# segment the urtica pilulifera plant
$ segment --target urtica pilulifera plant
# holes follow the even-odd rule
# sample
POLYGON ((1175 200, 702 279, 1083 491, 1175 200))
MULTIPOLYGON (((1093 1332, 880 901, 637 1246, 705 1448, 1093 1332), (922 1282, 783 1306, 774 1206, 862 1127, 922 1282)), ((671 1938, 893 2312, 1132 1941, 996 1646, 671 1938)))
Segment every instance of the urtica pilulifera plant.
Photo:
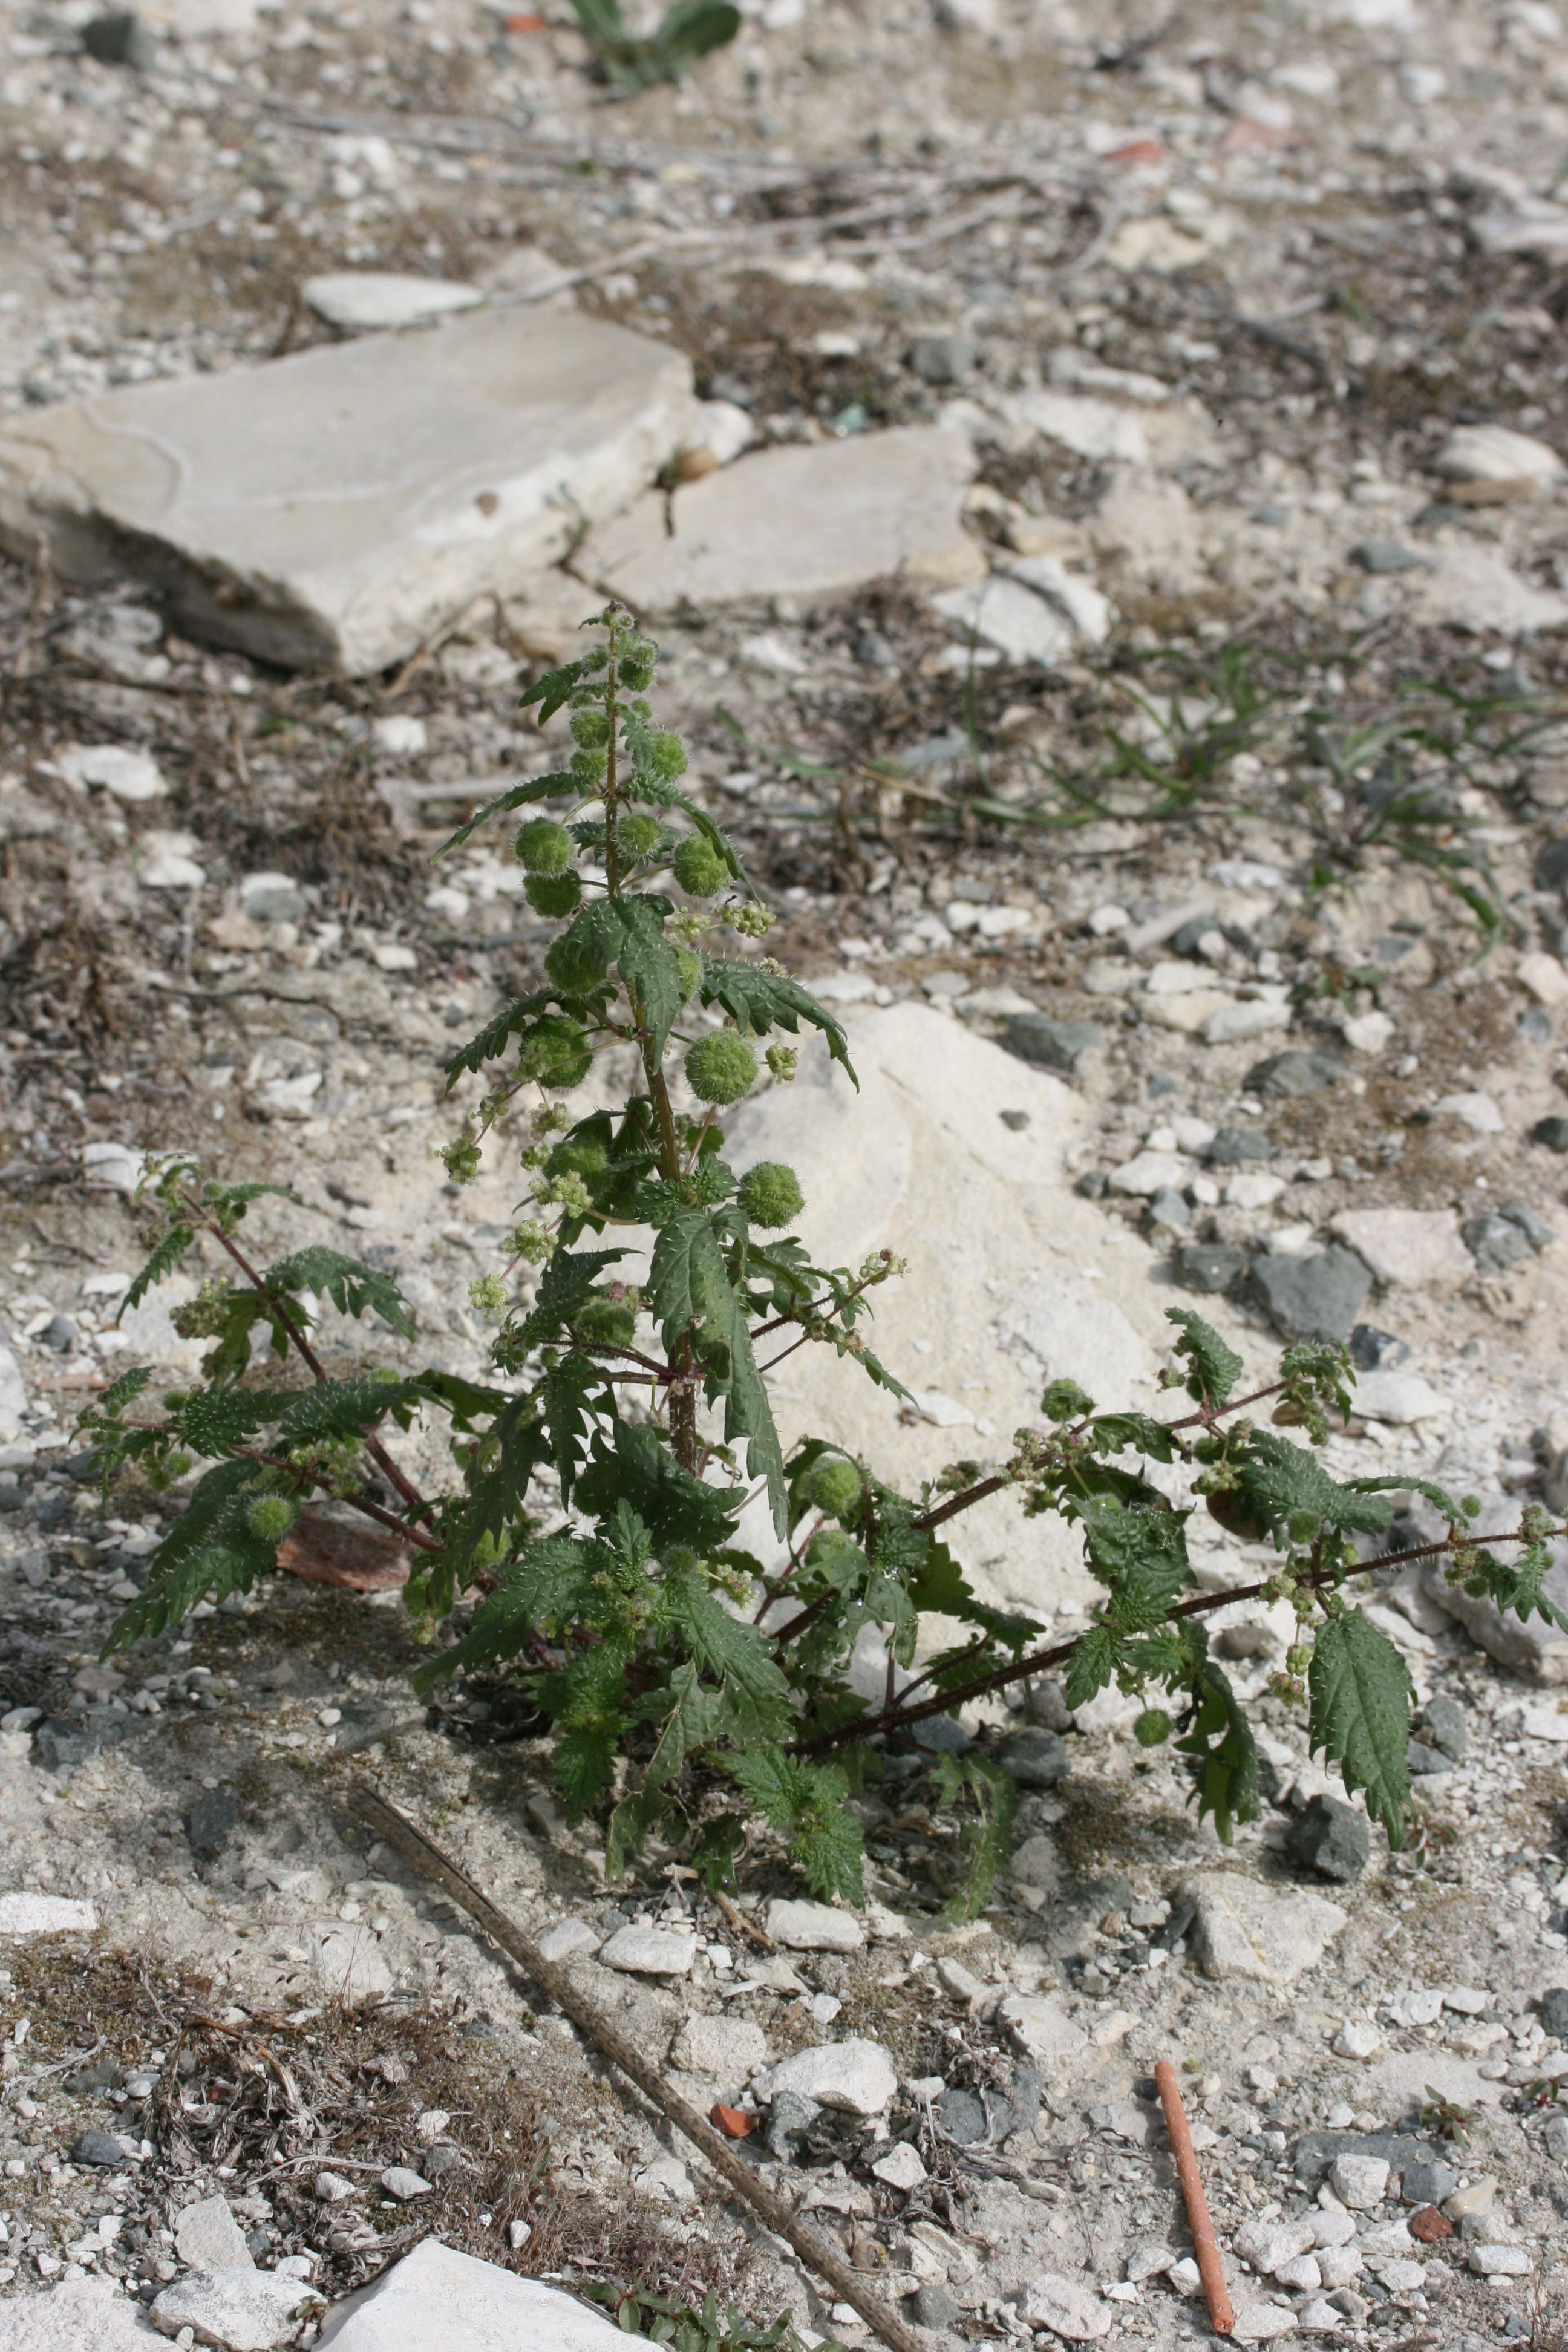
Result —
POLYGON ((521 1152, 532 1198, 470 1300, 495 1326, 487 1381, 430 1369, 327 1370, 315 1335, 328 1307, 414 1340, 412 1318, 389 1276, 320 1246, 258 1267, 237 1238, 249 1204, 279 1186, 205 1181, 189 1158, 161 1161, 142 1191, 160 1231, 126 1301, 135 1304, 205 1237, 230 1271, 174 1313, 183 1331, 211 1339, 200 1382, 140 1414, 151 1372, 129 1370, 83 1416, 106 1480, 129 1463, 163 1488, 201 1472, 108 1646, 121 1649, 184 1620, 197 1601, 250 1589, 310 1497, 335 1496, 404 1536, 415 1559, 405 1601, 437 1641, 418 1681, 477 1669, 512 1676, 552 1730, 554 1779, 571 1816, 602 1821, 612 1879, 656 1837, 721 1888, 751 1849, 783 1848, 814 1893, 854 1901, 863 1895, 859 1824, 848 1794, 910 1755, 931 1766, 969 1857, 950 1909, 980 1907, 1006 1853, 1013 1786, 984 1742, 931 1756, 928 1719, 1058 1664, 1073 1707, 1111 1685, 1144 1699, 1134 1734, 1150 1749, 1174 1738, 1199 1807, 1226 1839, 1259 1807, 1254 1735, 1202 1628, 1206 1612, 1248 1596, 1289 1602, 1298 1628, 1274 1690, 1309 1710, 1310 1736, 1398 1843, 1405 1834, 1410 1681, 1400 1654, 1348 1594, 1393 1521, 1389 1492, 1416 1488, 1447 1517, 1450 1577, 1509 1609, 1564 1622, 1542 1594, 1548 1521, 1527 1512, 1508 1565, 1464 1532, 1476 1507, 1409 1476, 1335 1480, 1316 1454, 1354 1378, 1341 1349, 1292 1346, 1269 1386, 1237 1398, 1240 1360, 1196 1314, 1173 1311, 1173 1415, 1103 1412, 1072 1381, 1056 1381, 998 1468, 963 1461, 910 1496, 823 1436, 783 1451, 769 1402, 768 1370, 801 1346, 828 1347, 903 1397, 864 1336, 872 1294, 903 1269, 884 1251, 855 1268, 816 1266, 789 1228, 805 1205, 795 1171, 778 1160, 732 1166, 721 1116, 763 1082, 788 1084, 804 1027, 853 1076, 838 1021, 754 947, 770 925, 730 842, 680 786, 685 748, 651 721, 656 646, 612 605, 598 645, 533 686, 523 703, 570 713, 570 764, 510 789, 452 837, 526 804, 550 803, 515 834, 531 904, 561 924, 538 989, 507 1006, 447 1065, 448 1084, 478 1073, 488 1090, 444 1159, 452 1180, 471 1181, 487 1145, 521 1152), (1033 1619, 986 1606, 972 1590, 941 1530, 1002 1487, 1072 1524, 1106 1598, 1086 1632, 1046 1648, 1033 1619), (1203 1507, 1237 1538, 1274 1547, 1272 1573, 1239 1592, 1199 1592, 1187 1558, 1187 1518, 1203 1507), (385 1440, 418 1417, 446 1417, 457 1475, 449 1492, 424 1496, 385 1440), (737 1543, 736 1520, 752 1496, 764 1496, 784 1557, 769 1569, 737 1543), (618 1110, 585 1107, 584 1081, 605 1051, 636 1074, 618 1110), (853 1687, 850 1652, 868 1626, 887 1647, 883 1703, 853 1687))

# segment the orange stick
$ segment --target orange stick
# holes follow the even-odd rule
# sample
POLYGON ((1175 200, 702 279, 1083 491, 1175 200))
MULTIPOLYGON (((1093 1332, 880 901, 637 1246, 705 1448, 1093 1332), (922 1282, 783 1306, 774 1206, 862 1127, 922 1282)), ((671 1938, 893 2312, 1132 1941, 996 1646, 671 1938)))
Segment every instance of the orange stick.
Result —
POLYGON ((1163 2105, 1170 2143, 1173 2153, 1212 2325, 1218 2335, 1228 2336, 1234 2327, 1235 2317, 1175 2071, 1168 2060, 1157 2063, 1154 2077, 1163 2105))

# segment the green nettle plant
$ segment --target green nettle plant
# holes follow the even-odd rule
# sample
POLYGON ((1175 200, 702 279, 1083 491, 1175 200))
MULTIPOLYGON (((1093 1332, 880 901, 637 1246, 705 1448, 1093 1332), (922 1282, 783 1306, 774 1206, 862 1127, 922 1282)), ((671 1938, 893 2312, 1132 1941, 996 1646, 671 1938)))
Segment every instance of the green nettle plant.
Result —
MULTIPOLYGON (((257 1265, 237 1238, 251 1202, 280 1186, 206 1181, 188 1158, 161 1161, 143 1189, 160 1231, 126 1303, 138 1302, 204 1238, 229 1270, 174 1312, 182 1331, 211 1339, 201 1381, 144 1415, 149 1370, 128 1370, 83 1416, 106 1481, 129 1464, 163 1489, 205 1463, 110 1650, 177 1626, 198 1601, 251 1589, 310 1497, 334 1496, 403 1536, 415 1559, 405 1601, 434 1646, 417 1681, 479 1670, 512 1677, 552 1731, 554 1780, 570 1815, 603 1822, 611 1879, 657 1835, 721 1889, 749 1851, 782 1849, 816 1895, 861 1899, 860 1822, 846 1798, 921 1742, 926 1720, 1054 1664, 1075 1707, 1111 1685, 1145 1698, 1135 1735, 1148 1748, 1172 1738, 1222 1839, 1259 1810, 1254 1736, 1200 1621, 1237 1597, 1289 1601, 1299 1628, 1274 1690, 1309 1706, 1310 1737, 1401 1843, 1409 1798, 1405 1751, 1413 1691, 1401 1655, 1347 1594, 1392 1519, 1386 1491, 1416 1487, 1447 1517, 1451 1577, 1509 1609, 1564 1622, 1543 1597, 1547 1520, 1527 1513, 1512 1566, 1466 1537, 1475 1506, 1406 1476, 1336 1481, 1311 1449, 1347 1409, 1352 1375, 1342 1349, 1292 1346, 1269 1387, 1237 1397, 1240 1360, 1196 1314, 1173 1311, 1175 1417, 1103 1412, 1072 1382, 1056 1381, 1001 1467, 962 1461, 911 1496, 823 1436, 782 1449, 766 1374, 799 1347, 829 1348, 901 1398, 864 1336, 872 1294, 902 1269, 883 1251, 856 1268, 816 1266, 789 1229, 804 1205, 795 1172, 780 1162, 731 1165, 721 1118, 762 1081, 790 1082, 804 1025, 853 1076, 838 1022, 769 959, 751 950, 770 925, 725 835, 679 788, 687 753, 647 705, 658 648, 612 605, 599 644, 529 690, 542 719, 570 709, 570 764, 514 786, 451 838, 522 805, 536 807, 514 837, 531 907, 560 924, 539 988, 500 1012, 448 1064, 448 1082, 480 1074, 483 1103, 443 1156, 453 1180, 473 1179, 487 1139, 521 1146, 530 1207, 470 1299, 494 1324, 491 1380, 325 1362, 317 1332, 328 1307, 415 1335, 394 1280, 325 1246, 257 1265), (1037 1622, 983 1604, 942 1538, 950 1522, 1002 1487, 1073 1524, 1105 1601, 1087 1632, 1043 1649, 1037 1622), (1196 1507, 1279 1556, 1268 1580, 1228 1595, 1196 1591, 1186 1541, 1196 1507), (457 1476, 447 1493, 421 1494, 382 1437, 418 1416, 446 1416, 457 1476), (636 1074, 622 1107, 573 1117, 563 1106, 606 1051, 636 1074), (788 1556, 770 1573, 735 1540, 738 1515, 762 1494, 788 1556), (880 1705, 851 1686, 851 1651, 866 1627, 884 1637, 889 1664, 880 1705)), ((1013 1786, 980 1741, 962 1751, 926 1759, 965 1854, 953 1914, 981 1907, 1008 1852, 1013 1786)))

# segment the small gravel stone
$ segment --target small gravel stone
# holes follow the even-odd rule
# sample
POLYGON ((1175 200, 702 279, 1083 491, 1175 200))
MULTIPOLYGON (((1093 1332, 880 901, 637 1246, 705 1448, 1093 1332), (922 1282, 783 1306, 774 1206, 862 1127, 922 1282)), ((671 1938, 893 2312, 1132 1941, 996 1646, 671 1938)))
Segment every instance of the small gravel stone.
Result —
POLYGON ((1333 1245, 1296 1255, 1272 1251, 1259 1252, 1251 1264, 1251 1285, 1259 1303, 1285 1337, 1342 1345, 1348 1339, 1371 1287, 1371 1276, 1364 1263, 1352 1251, 1333 1245))
POLYGON ((395 2166, 384 2170, 380 2177, 381 2186, 388 2194, 400 2201, 409 2201, 432 2192, 433 2184, 417 2172, 407 2167, 395 2166))
MULTIPOLYGON (((1391 2170, 1385 2159, 1362 2155, 1349 2154, 1339 2157, 1329 2170, 1329 2184, 1344 2205, 1352 2210, 1370 2210, 1379 2206, 1385 2196, 1391 2170)), ((1336 2051, 1344 2037, 1342 2033, 1335 2042, 1336 2051)))
POLYGON ((1444 2164, 1418 2162, 1405 2166, 1401 2176, 1401 2196, 1406 2204, 1417 2207, 1441 2205, 1453 2194, 1458 2185, 1458 2176, 1452 2168, 1444 2164))
POLYGON ((1336 1799, 1321 1793, 1310 1800, 1289 1832, 1287 1847, 1294 1862, 1335 1883, 1348 1883, 1358 1877, 1367 1865, 1371 1852, 1370 1829, 1365 1814, 1336 1799))
POLYGON ((695 1935, 677 1933, 630 1924, 613 1934, 597 1955, 601 1964, 620 1971, 668 1977, 689 1976, 697 1957, 698 1940, 695 1935))
POLYGON ((897 2087, 897 2073, 890 2056, 882 2046, 868 2040, 855 2038, 795 2053, 772 2070, 769 2086, 770 2099, 786 2091, 835 2110, 865 2116, 878 2115, 889 2105, 897 2087))
POLYGON ((1029 2326, 1047 2329, 1068 2341, 1093 2341, 1109 2334, 1113 2315, 1101 2295, 1093 2287, 1059 2274, 1047 2273, 1031 2281, 1020 2303, 1020 2315, 1029 2326))
POLYGON ((767 1906, 766 1930, 775 1943, 791 1949, 850 1953, 859 1950, 865 1943, 864 1930, 850 1912, 812 1901, 775 1898, 767 1906))
MULTIPOLYGON (((1371 2059, 1382 2047, 1382 2037, 1375 2026, 1364 2021, 1352 2020, 1345 2022, 1331 2045, 1337 2055, 1357 2060, 1371 2059)), ((1348 2163, 1369 2162, 1373 2159, 1344 2158, 1340 2161, 1348 2163)), ((1331 2171, 1331 2180, 1337 2192, 1343 2195, 1331 2171)), ((1383 2180, 1386 2182, 1388 2167, 1383 2165, 1383 2180)), ((1382 2194, 1381 2188, 1373 2202, 1378 2201, 1382 2194)), ((1353 2201, 1349 2196, 1343 2196, 1347 2204, 1353 2201)))
POLYGON ((75 2164, 108 2169, 123 2166, 127 2161, 126 2152, 117 2137, 100 2129, 89 2129, 79 2135, 70 2145, 68 2150, 70 2160, 75 2164))
POLYGON ((216 2196, 184 2208, 175 2218, 175 2246, 181 2262, 195 2271, 255 2268, 252 2252, 225 2198, 216 2196))
POLYGON ((1055 1731, 1030 1727, 1009 1733, 999 1745, 995 1759, 1019 1787, 1035 1790, 1053 1788, 1069 1776, 1072 1762, 1064 1740, 1055 1731))
POLYGON ((1467 2258, 1471 2270, 1481 2277, 1520 2277, 1528 2275, 1532 2268, 1530 2252, 1523 2246, 1490 2243, 1479 2243, 1471 2246, 1467 2258))
POLYGON ((908 2142, 900 2142, 886 2156, 871 2166, 873 2176, 893 2189, 908 2192, 919 2187, 927 2178, 926 2168, 916 2148, 908 2142))
POLYGON ((1244 1084, 1247 1093, 1266 1098, 1288 1098, 1331 1088, 1346 1076, 1347 1065, 1340 1056, 1328 1053, 1289 1049, 1254 1066, 1247 1073, 1244 1084))
POLYGON ((225 2352, 274 2352, 274 2348, 294 2344, 301 2319, 322 2311, 325 2298, 300 2279, 260 2270, 227 2269, 215 2272, 195 2272, 168 2287, 155 2298, 151 2310, 156 2326, 168 2336, 190 2328, 200 2344, 225 2347, 225 2352))
POLYGON ((541 1957, 558 1965, 576 1957, 596 1953, 600 1950, 603 1939, 587 1922, 573 1917, 565 1917, 554 1922, 536 1938, 541 1957))

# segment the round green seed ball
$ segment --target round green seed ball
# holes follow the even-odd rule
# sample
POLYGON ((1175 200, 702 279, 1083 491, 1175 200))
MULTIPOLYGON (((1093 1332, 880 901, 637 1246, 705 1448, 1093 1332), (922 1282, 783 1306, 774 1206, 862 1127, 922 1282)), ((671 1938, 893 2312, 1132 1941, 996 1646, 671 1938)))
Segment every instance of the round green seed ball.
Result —
POLYGON ((525 892, 529 904, 542 916, 559 919, 573 913, 579 904, 582 893, 580 877, 574 867, 558 874, 529 873, 525 884, 525 892))
POLYGON ((280 1541, 293 1526, 297 1514, 297 1506, 286 1496, 274 1496, 259 1497, 251 1503, 246 1515, 248 1531, 259 1539, 270 1542, 280 1541))
POLYGON ((672 782, 686 771, 689 761, 685 745, 679 735, 669 730, 657 730, 651 735, 650 745, 654 771, 664 782, 672 782))
POLYGON ((730 879, 729 869, 721 855, 704 835, 694 835, 680 842, 671 861, 676 878, 681 888, 692 897, 706 898, 714 895, 730 879))
POLYGON ((575 1330, 582 1339, 626 1347, 632 1343, 636 1327, 633 1312, 621 1302, 602 1296, 590 1298, 575 1318, 575 1330))
POLYGON ((818 1462, 806 1481, 807 1499, 826 1516, 844 1521, 852 1518, 861 1507, 866 1489, 862 1474, 854 1463, 841 1457, 830 1457, 818 1462))
POLYGON ((574 740, 579 747, 596 748, 606 744, 609 737, 609 723, 607 715, 601 707, 592 705, 574 709, 570 720, 570 730, 574 740))
POLYGON ((658 820, 649 815, 632 814, 621 817, 616 828, 616 844, 623 856, 632 860, 641 860, 658 853, 665 831, 658 820))
POLYGON ((1145 1748, 1152 1748, 1163 1743, 1170 1737, 1173 1726, 1169 1713, 1163 1709, 1150 1707, 1139 1715, 1134 1725, 1134 1736, 1139 1745, 1145 1748))
POLYGON ((702 1100, 720 1107, 740 1100, 754 1084, 758 1072, 757 1055, 749 1042, 733 1031, 721 1031, 694 1042, 685 1058, 685 1072, 694 1093, 702 1100))
POLYGON ((765 1230, 783 1228, 798 1216, 805 1203, 795 1171, 784 1162, 766 1161, 756 1164, 742 1178, 738 1189, 738 1202, 752 1224, 765 1230))
POLYGON ((532 820, 520 829, 514 845, 517 856, 530 872, 554 875, 560 874, 572 865, 575 845, 567 829, 552 819, 541 816, 532 820))

